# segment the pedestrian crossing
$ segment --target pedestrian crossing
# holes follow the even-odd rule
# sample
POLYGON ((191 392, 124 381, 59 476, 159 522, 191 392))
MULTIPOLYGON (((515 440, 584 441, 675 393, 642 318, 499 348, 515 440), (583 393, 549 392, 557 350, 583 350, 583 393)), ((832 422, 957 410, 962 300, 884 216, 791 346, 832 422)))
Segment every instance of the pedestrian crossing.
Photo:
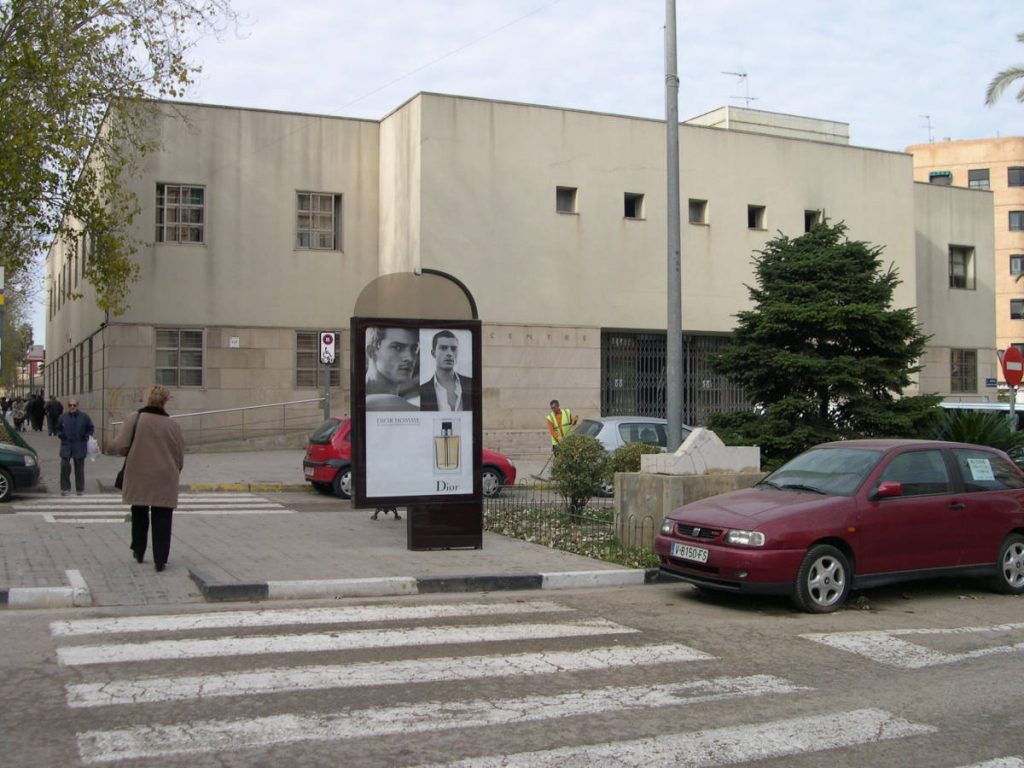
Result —
MULTIPOLYGON (((117 494, 90 494, 81 496, 57 496, 14 502, 11 510, 17 515, 36 515, 51 523, 102 523, 123 522, 130 513, 130 506, 122 502, 117 494)), ((179 504, 174 510, 176 515, 242 515, 265 514, 292 514, 296 511, 279 503, 251 493, 213 493, 191 492, 179 494, 179 504)))
MULTIPOLYGON (((83 765, 98 765, 132 761, 171 766, 221 765, 226 754, 235 756, 233 764, 254 764, 273 749, 273 764, 309 764, 306 751, 325 744, 340 765, 492 767, 685 765, 711 767, 805 755, 831 760, 829 750, 866 748, 884 742, 920 739, 938 733, 937 726, 875 707, 822 709, 819 699, 808 716, 769 717, 775 704, 814 695, 814 689, 758 669, 755 659, 724 660, 708 649, 646 636, 644 631, 549 600, 293 608, 58 620, 49 625, 65 681, 65 698, 83 765), (722 722, 720 716, 704 720, 702 713, 719 702, 763 700, 752 722, 722 722), (429 737, 435 748, 420 760, 415 751, 389 749, 389 744, 429 737), (609 720, 633 728, 633 736, 580 727, 580 723, 609 720), (363 752, 373 743, 386 758, 375 763, 363 752)), ((1016 756, 974 765, 974 768, 1024 768, 1016 756)))

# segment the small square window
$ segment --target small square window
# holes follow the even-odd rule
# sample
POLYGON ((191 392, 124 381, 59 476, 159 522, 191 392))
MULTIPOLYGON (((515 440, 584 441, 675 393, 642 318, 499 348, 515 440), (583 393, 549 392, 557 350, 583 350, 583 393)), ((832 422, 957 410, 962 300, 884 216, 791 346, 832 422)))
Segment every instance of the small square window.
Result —
POLYGON ((766 228, 766 207, 758 205, 748 205, 747 214, 747 224, 748 228, 753 229, 762 230, 766 228))
POLYGON ((929 173, 929 184, 938 185, 950 186, 952 183, 952 174, 948 171, 934 171, 929 173))
POLYGON ((1019 187, 1024 186, 1024 167, 1008 167, 1008 175, 1007 182, 1009 187, 1019 187))
POLYGON ((809 232, 822 221, 822 212, 819 210, 804 210, 804 233, 809 232))
POLYGON ((624 217, 628 219, 644 219, 644 195, 639 193, 624 193, 624 217))
POLYGON ((707 200, 689 199, 688 214, 688 221, 692 224, 708 224, 708 205, 707 200))
POLYGON ((968 169, 968 186, 973 189, 990 190, 990 182, 989 169, 968 169))
POLYGON ((1008 216, 1009 220, 1008 225, 1010 231, 1024 231, 1024 211, 1009 211, 1008 216))
POLYGON ((1017 320, 1024 319, 1024 299, 1010 299, 1010 319, 1017 320))
POLYGON ((306 192, 297 192, 296 246, 301 249, 324 250, 340 250, 341 195, 306 192))
POLYGON ((566 213, 573 214, 577 213, 577 188, 571 187, 556 187, 556 211, 560 213, 566 213))
POLYGON ((1014 276, 1021 275, 1024 271, 1024 254, 1011 254, 1009 258, 1009 263, 1010 275, 1014 276))
POLYGON ((949 245, 949 288, 975 290, 975 277, 974 248, 966 246, 949 245))

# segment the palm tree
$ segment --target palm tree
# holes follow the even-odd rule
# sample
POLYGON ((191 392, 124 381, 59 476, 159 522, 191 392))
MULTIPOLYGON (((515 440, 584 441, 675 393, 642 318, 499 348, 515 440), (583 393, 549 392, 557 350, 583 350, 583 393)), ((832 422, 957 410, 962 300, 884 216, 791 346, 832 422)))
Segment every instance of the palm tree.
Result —
MULTIPOLYGON (((1015 66, 1004 70, 997 75, 991 82, 988 87, 986 93, 986 104, 990 106, 994 105, 1006 88, 1016 81, 1024 79, 1024 66, 1015 66)), ((1016 95, 1017 101, 1024 103, 1024 86, 1016 95)), ((1017 38, 1018 42, 1024 43, 1024 33, 1018 33, 1017 38)))

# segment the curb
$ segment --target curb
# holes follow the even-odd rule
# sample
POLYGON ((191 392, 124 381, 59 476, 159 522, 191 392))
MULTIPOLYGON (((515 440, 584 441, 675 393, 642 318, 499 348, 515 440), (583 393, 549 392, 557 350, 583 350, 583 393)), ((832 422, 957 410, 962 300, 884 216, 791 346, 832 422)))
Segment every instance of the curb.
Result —
MULTIPOLYGON (((240 482, 238 483, 195 483, 179 485, 179 492, 305 492, 309 492, 313 490, 309 483, 260 483, 240 482)), ((114 487, 113 483, 97 479, 96 483, 101 493, 120 493, 120 490, 114 487)))
POLYGON ((63 608, 88 606, 92 604, 92 596, 87 584, 78 570, 67 570, 65 572, 71 587, 22 587, 0 588, 0 606, 15 608, 63 608))
POLYGON ((385 577, 377 578, 292 581, 242 582, 215 582, 199 571, 189 568, 189 575, 199 588, 205 600, 212 602, 243 600, 334 598, 365 597, 542 589, 567 589, 632 586, 655 583, 658 578, 658 568, 523 574, 425 577, 385 577))

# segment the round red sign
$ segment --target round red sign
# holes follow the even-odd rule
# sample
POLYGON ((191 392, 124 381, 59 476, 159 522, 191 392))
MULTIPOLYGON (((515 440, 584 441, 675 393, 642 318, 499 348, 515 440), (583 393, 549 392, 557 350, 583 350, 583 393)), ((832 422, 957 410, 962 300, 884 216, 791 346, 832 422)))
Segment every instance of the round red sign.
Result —
POLYGON ((1004 377, 1007 384, 1012 387, 1018 386, 1024 377, 1024 356, 1017 347, 1009 346, 1002 355, 1001 364, 1004 377))

